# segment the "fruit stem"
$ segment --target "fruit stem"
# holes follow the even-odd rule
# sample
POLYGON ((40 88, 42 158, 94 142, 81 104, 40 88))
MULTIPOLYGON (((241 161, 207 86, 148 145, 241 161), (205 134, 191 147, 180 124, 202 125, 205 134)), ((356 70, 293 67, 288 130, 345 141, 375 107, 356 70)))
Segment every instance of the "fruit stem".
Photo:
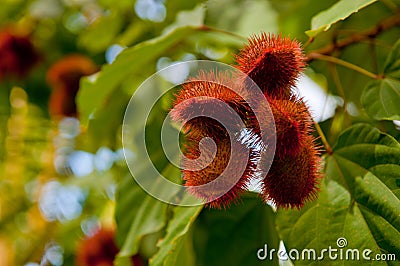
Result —
POLYGON ((320 137, 322 142, 324 145, 326 151, 330 156, 333 152, 333 151, 325 136, 325 135, 322 130, 318 123, 314 120, 314 124, 317 131, 320 137))
POLYGON ((382 79, 382 76, 380 75, 375 74, 365 69, 351 63, 332 56, 325 55, 313 52, 313 53, 308 54, 308 57, 312 59, 318 59, 329 62, 344 66, 348 68, 358 72, 364 75, 374 79, 382 79))

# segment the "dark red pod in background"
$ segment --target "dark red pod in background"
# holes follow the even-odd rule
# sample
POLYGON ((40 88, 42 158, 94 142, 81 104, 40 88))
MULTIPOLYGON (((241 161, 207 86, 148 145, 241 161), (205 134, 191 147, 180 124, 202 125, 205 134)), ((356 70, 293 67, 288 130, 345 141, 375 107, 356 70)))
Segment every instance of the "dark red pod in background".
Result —
POLYGON ((0 81, 6 78, 17 78, 21 79, 25 77, 34 66, 40 61, 40 57, 39 53, 34 46, 30 36, 25 33, 19 33, 17 30, 10 27, 11 28, 5 28, 0 31, 0 81))
POLYGON ((51 66, 47 73, 47 80, 50 86, 53 90, 49 100, 49 112, 53 117, 72 116, 77 116, 77 109, 75 101, 75 98, 79 89, 80 81, 82 77, 90 75, 96 72, 98 68, 91 59, 83 55, 73 54, 62 58, 51 66))

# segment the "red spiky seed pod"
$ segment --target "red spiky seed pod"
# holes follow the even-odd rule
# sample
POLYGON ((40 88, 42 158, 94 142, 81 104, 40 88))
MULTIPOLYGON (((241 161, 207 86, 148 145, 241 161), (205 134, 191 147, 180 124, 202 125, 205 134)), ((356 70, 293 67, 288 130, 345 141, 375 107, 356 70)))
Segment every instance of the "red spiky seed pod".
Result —
POLYGON ((299 42, 277 35, 263 33, 258 36, 253 36, 248 40, 248 44, 236 55, 237 68, 248 75, 259 87, 264 93, 271 97, 276 98, 288 99, 291 95, 291 89, 305 66, 305 57, 303 53, 299 42))
MULTIPOLYGON (((299 151, 300 147, 308 135, 312 134, 313 130, 313 120, 306 105, 302 99, 297 99, 292 96, 289 100, 277 99, 268 99, 270 110, 259 108, 257 117, 255 116, 254 112, 250 113, 247 125, 256 133, 260 135, 260 122, 263 127, 264 131, 269 131, 274 130, 276 134, 276 145, 275 152, 276 156, 284 156, 288 154, 295 154, 299 151), (271 129, 272 122, 274 122, 275 128, 271 129)), ((268 142, 270 136, 265 136, 268 142)))
POLYGON ((34 66, 40 61, 40 56, 38 52, 34 46, 29 35, 24 34, 20 34, 15 30, 9 28, 0 31, 0 80, 6 77, 12 77, 21 78, 25 77, 32 68, 34 66))
POLYGON ((61 116, 76 116, 77 112, 75 98, 79 89, 79 83, 81 78, 95 73, 98 69, 97 67, 91 59, 83 55, 73 54, 64 57, 51 66, 47 73, 47 80, 49 84, 53 89, 49 102, 49 111, 51 115, 56 117, 61 116))
POLYGON ((241 119, 246 116, 249 109, 240 95, 231 89, 238 86, 232 76, 225 72, 221 72, 217 74, 213 72, 201 72, 197 77, 193 78, 186 83, 182 85, 182 89, 176 94, 176 99, 174 103, 174 107, 171 111, 171 117, 174 122, 184 123, 183 132, 188 135, 194 134, 207 135, 209 136, 214 135, 226 136, 226 130, 231 131, 241 129, 240 123, 244 123, 241 119))
POLYGON ((234 140, 232 141, 228 138, 216 140, 216 147, 215 158, 210 146, 211 144, 196 142, 187 143, 187 149, 185 153, 185 157, 182 161, 183 177, 190 193, 196 197, 204 200, 209 208, 227 208, 232 203, 238 201, 240 195, 247 187, 248 182, 255 174, 257 170, 258 154, 251 151, 246 145, 234 140), (204 145, 202 149, 197 145, 204 145), (208 184, 208 187, 201 186, 208 184), (190 170, 192 169, 200 169, 198 170, 190 170))
MULTIPOLYGON (((76 266, 114 266, 113 262, 119 250, 114 240, 114 230, 102 228, 93 235, 82 240, 79 244, 77 248, 76 257, 76 266)), ((134 255, 131 259, 135 266, 141 266, 145 265, 143 260, 140 255, 134 255)))
POLYGON ((281 157, 288 155, 294 155, 299 153, 302 145, 313 145, 310 143, 305 143, 309 140, 308 136, 313 133, 313 121, 308 109, 304 102, 300 99, 283 100, 271 99, 269 102, 275 122, 276 132, 276 147, 275 152, 276 156, 281 157))
POLYGON ((317 197, 318 188, 321 177, 321 171, 322 161, 320 155, 319 156, 320 151, 312 136, 307 136, 298 153, 280 157, 275 157, 268 174, 262 182, 263 186, 263 190, 262 195, 265 201, 272 200, 278 208, 296 208, 300 209, 307 201, 311 201, 317 197))

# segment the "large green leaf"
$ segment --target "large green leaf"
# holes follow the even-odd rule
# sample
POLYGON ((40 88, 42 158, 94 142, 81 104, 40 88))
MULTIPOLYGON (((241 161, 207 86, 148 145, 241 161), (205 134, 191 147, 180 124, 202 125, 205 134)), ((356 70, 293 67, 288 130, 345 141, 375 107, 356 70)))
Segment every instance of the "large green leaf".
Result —
POLYGON ((193 238, 196 255, 196 265, 205 265, 209 266, 216 265, 278 265, 278 261, 276 257, 272 260, 259 260, 256 253, 267 245, 269 250, 272 249, 278 250, 279 246, 279 239, 274 225, 275 219, 275 214, 271 207, 262 202, 257 194, 249 193, 243 197, 243 204, 232 206, 228 209, 224 211, 212 209, 203 209, 194 226, 193 238))
POLYGON ((254 34, 258 34, 262 31, 271 32, 277 32, 277 14, 268 1, 256 0, 251 1, 231 0, 221 0, 217 1, 207 1, 207 11, 206 24, 209 26, 214 27, 238 34, 247 37, 254 34), (234 6, 237 8, 226 8, 230 6, 234 6))
MULTIPOLYGON (((126 265, 132 255, 138 253, 142 238, 147 235, 158 232, 166 226, 168 214, 167 212, 169 205, 155 198, 148 194, 139 186, 134 182, 132 177, 129 174, 122 183, 121 181, 118 187, 116 214, 115 214, 118 226, 117 240, 121 247, 121 249, 116 260, 116 265, 126 265)), ((166 167, 162 172, 163 175, 170 176, 179 176, 180 172, 174 167, 166 167)), ((161 186, 154 185, 159 189, 153 192, 168 194, 173 198, 174 195, 161 186)))
POLYGON ((114 10, 111 14, 107 16, 101 17, 96 21, 83 33, 79 35, 78 44, 81 46, 94 53, 98 53, 106 50, 109 45, 111 45, 113 40, 118 33, 121 29, 123 25, 123 18, 122 14, 117 12, 114 10))
MULTIPOLYGON (((400 144, 393 138, 368 125, 358 124, 347 130, 340 136, 332 154, 326 157, 326 176, 322 185, 319 200, 309 204, 299 211, 293 210, 279 210, 277 220, 278 230, 288 250, 295 249, 299 250, 301 255, 302 249, 315 249, 318 257, 323 248, 338 248, 336 241, 342 237, 346 238, 347 246, 342 250, 351 249, 358 249, 361 254, 365 248, 373 251, 371 257, 378 253, 395 254, 400 254, 400 202, 399 198, 400 160, 400 144)), ((342 265, 354 263, 356 261, 332 260, 327 255, 323 258, 331 265, 342 265)), ((295 264, 312 264, 317 265, 321 262, 315 260, 299 260, 295 264)), ((362 259, 356 263, 363 263, 367 265, 376 265, 376 261, 368 261, 362 259)), ((390 261, 380 263, 384 265, 399 265, 390 261)))
MULTIPOLYGON (((117 235, 117 240, 121 248, 120 252, 116 261, 118 265, 126 265, 130 257, 139 251, 143 237, 161 231, 167 225, 169 205, 155 198, 143 190, 133 179, 132 175, 127 175, 118 185, 115 216, 117 221, 118 228, 117 235)), ((176 181, 180 180, 180 170, 168 162, 161 148, 159 133, 162 117, 157 116, 147 126, 149 134, 146 137, 147 144, 146 148, 149 155, 152 159, 151 161, 146 161, 140 156, 141 152, 137 151, 136 157, 129 159, 135 161, 131 164, 136 168, 135 173, 140 177, 147 176, 148 171, 156 166, 161 175, 176 181)), ((163 198, 168 200, 175 196, 177 191, 173 191, 169 188, 158 184, 162 179, 151 179, 153 195, 163 195, 163 198)))
POLYGON ((384 69, 384 78, 370 83, 365 89, 361 98, 363 107, 365 108, 369 116, 378 120, 396 120, 400 119, 400 39, 394 46, 386 61, 384 69))
POLYGON ((345 0, 341 0, 328 9, 321 12, 312 18, 311 25, 311 30, 305 32, 308 36, 313 37, 317 35, 323 31, 327 31, 331 26, 333 24, 348 17, 352 14, 369 5, 377 1, 378 0, 351 0, 353 1, 345 0))
POLYGON ((129 84, 134 88, 140 84, 147 76, 143 74, 143 68, 148 68, 148 64, 155 63, 158 58, 167 50, 175 45, 183 39, 188 37, 197 28, 189 26, 177 29, 165 35, 146 41, 122 51, 116 59, 111 65, 105 65, 93 80, 94 77, 83 79, 77 98, 78 107, 82 123, 86 124, 90 116, 94 113, 97 108, 101 107, 112 92, 120 85, 127 80, 133 81, 129 84))
POLYGON ((362 100, 362 104, 369 116, 375 119, 380 120, 400 120, 400 80, 388 78, 387 78, 369 83, 363 92, 361 100, 362 100))
MULTIPOLYGON (((186 238, 190 228, 199 214, 203 207, 203 205, 198 205, 193 207, 175 207, 173 211, 173 218, 169 222, 167 229, 167 234, 162 240, 159 245, 159 252, 150 260, 150 264, 155 266, 160 265, 177 265, 176 263, 180 255, 189 253, 186 245, 180 254, 180 250, 185 243, 185 238, 186 238)), ((189 201, 193 201, 193 199, 183 199, 184 202, 189 201)))
MULTIPOLYGON (((133 160, 129 167, 135 167, 135 177, 139 178, 142 186, 146 187, 148 191, 151 186, 151 195, 144 191, 143 188, 136 183, 131 175, 127 175, 118 185, 116 201, 116 210, 115 215, 118 227, 117 236, 117 242, 121 248, 116 261, 116 265, 129 265, 130 257, 138 253, 142 245, 143 237, 163 231, 167 225, 170 214, 171 205, 151 196, 156 195, 161 197, 167 202, 174 197, 178 191, 165 186, 159 185, 163 178, 151 178, 147 173, 154 171, 153 168, 156 167, 160 176, 165 177, 174 182, 181 182, 181 174, 180 169, 169 163, 162 148, 160 133, 164 118, 166 114, 162 107, 162 102, 160 101, 153 107, 155 111, 151 113, 153 117, 148 120, 146 124, 146 133, 144 137, 139 130, 132 136, 136 144, 145 138, 146 144, 145 151, 142 151, 134 145, 124 147, 126 153, 132 152, 136 155, 128 160, 133 160), (147 160, 142 157, 146 153, 152 160, 147 160)), ((136 130, 144 126, 141 122, 140 125, 136 130)))

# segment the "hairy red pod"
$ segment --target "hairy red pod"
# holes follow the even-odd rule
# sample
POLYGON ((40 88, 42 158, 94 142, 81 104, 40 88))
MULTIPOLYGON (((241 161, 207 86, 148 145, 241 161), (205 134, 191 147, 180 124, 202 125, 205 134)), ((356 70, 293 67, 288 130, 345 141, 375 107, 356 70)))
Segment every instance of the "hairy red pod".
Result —
POLYGON ((312 145, 312 143, 305 143, 309 140, 308 136, 313 132, 313 121, 308 109, 304 102, 299 99, 283 100, 271 99, 269 102, 274 117, 276 130, 276 147, 275 154, 279 157, 283 157, 287 155, 294 155, 299 153, 302 145, 312 145))
POLYGON ((289 99, 291 95, 291 89, 305 66, 305 59, 299 42, 288 38, 271 34, 262 33, 261 35, 252 37, 248 40, 248 44, 236 55, 237 68, 247 74, 259 87, 264 93, 270 97, 277 98, 289 99))
POLYGON ((34 66, 39 62, 40 58, 39 54, 32 42, 29 36, 25 35, 21 35, 14 32, 10 29, 3 29, 0 33, 0 80, 7 76, 21 78, 25 77, 32 68, 34 66))
POLYGON ((254 176, 257 169, 258 155, 250 150, 243 144, 238 141, 232 141, 228 138, 216 140, 216 150, 214 158, 210 144, 193 141, 188 143, 185 158, 182 163, 183 169, 183 177, 185 184, 193 195, 204 200, 207 204, 206 205, 212 208, 226 208, 233 202, 238 201, 240 194, 247 189, 248 181, 254 176), (199 145, 204 145, 201 154, 199 145), (207 187, 197 187, 206 184, 211 184, 207 187), (193 166, 200 170, 193 171, 193 166))
POLYGON ((265 200, 272 200, 278 208, 301 208, 307 201, 311 201, 317 197, 318 188, 321 177, 321 171, 322 161, 320 155, 319 156, 320 151, 318 147, 314 142, 314 137, 307 135, 297 154, 290 154, 280 157, 276 156, 267 175, 263 181, 263 191, 262 195, 265 200))
POLYGON ((47 73, 47 80, 49 84, 53 89, 49 102, 49 111, 52 116, 76 116, 77 114, 75 99, 77 93, 79 89, 79 85, 80 79, 84 76, 90 75, 96 72, 98 68, 91 59, 83 55, 73 54, 62 58, 51 66, 47 73))
MULTIPOLYGON (((77 249, 76 256, 76 262, 77 266, 114 266, 113 262, 119 250, 114 240, 114 231, 110 229, 101 229, 92 236, 82 240, 79 244, 77 249)), ((135 266, 141 266, 145 265, 140 255, 135 255, 131 259, 135 266)))
POLYGON ((175 121, 180 123, 185 122, 183 126, 183 132, 188 135, 195 134, 217 135, 226 136, 226 130, 232 131, 241 129, 240 123, 245 123, 241 120, 247 115, 248 107, 240 96, 232 89, 238 86, 233 77, 227 73, 201 72, 197 77, 193 78, 183 85, 181 90, 176 95, 176 99, 174 103, 174 107, 171 111, 171 118, 175 121))
MULTIPOLYGON (((245 190, 249 180, 258 177, 260 172, 266 172, 271 161, 271 168, 262 182, 264 199, 274 201, 278 207, 302 207, 304 203, 316 197, 320 178, 320 147, 315 144, 313 133, 313 120, 305 103, 292 94, 291 90, 305 65, 305 58, 298 42, 288 38, 264 34, 252 37, 236 58, 238 64, 237 68, 247 74, 261 89, 269 102, 272 113, 260 102, 251 104, 254 110, 236 93, 237 84, 241 84, 240 95, 248 97, 253 85, 246 79, 218 73, 201 73, 200 78, 190 80, 176 96, 174 108, 171 112, 173 121, 186 123, 182 128, 186 136, 185 157, 183 161, 183 177, 190 192, 197 197, 203 199, 209 207, 223 208, 238 200, 240 194, 245 190), (272 121, 275 120, 276 134, 276 147, 275 158, 266 155, 264 148, 268 148, 268 143, 264 143, 260 136, 261 129, 271 129, 272 121), (216 144, 215 156, 207 145, 201 149, 202 139, 207 137, 212 138, 216 144), (238 114, 245 126, 237 127, 233 117, 238 114), (212 117, 219 115, 225 123, 218 123, 212 117), (237 172, 242 175, 237 178, 229 178, 237 172), (224 105, 229 105, 232 109, 223 109, 224 105), (204 184, 214 184, 203 189, 204 184), (243 171, 238 170, 244 164, 243 171), (236 90, 229 90, 232 85, 236 90), (229 169, 228 164, 235 166, 229 169), (230 190, 224 194, 228 186, 230 190), (234 139, 228 139, 233 134, 234 139), (229 172, 223 172, 228 168, 229 172)), ((267 142, 270 136, 263 136, 267 142)))

